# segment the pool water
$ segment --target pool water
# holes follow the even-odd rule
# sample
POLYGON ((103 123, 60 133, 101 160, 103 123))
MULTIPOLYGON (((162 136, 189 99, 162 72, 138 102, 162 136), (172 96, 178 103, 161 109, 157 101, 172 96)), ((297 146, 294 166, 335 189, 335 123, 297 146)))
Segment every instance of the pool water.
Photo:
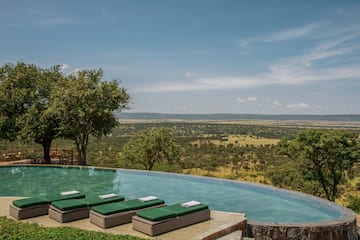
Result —
POLYGON ((169 204, 192 200, 196 200, 206 203, 214 210, 245 213, 250 221, 265 222, 302 223, 331 221, 340 218, 342 207, 322 199, 303 194, 257 184, 226 180, 177 174, 129 170, 115 170, 90 168, 64 167, 42 167, 20 166, 11 166, 7 167, 0 167, 0 196, 42 196, 48 193, 72 190, 80 190, 86 193, 101 194, 115 192, 123 195, 128 199, 151 195, 157 196, 163 199, 169 204))

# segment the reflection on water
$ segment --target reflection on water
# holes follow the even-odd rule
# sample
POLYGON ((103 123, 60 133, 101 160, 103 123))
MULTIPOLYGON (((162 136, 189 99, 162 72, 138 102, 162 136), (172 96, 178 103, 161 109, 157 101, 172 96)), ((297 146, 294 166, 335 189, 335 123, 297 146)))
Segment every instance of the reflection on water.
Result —
POLYGON ((119 193, 121 192, 121 185, 120 180, 117 176, 116 172, 108 171, 104 174, 100 171, 96 171, 95 168, 47 167, 31 167, 31 171, 29 171, 29 167, 2 167, 0 170, 1 177, 0 175, 1 182, 0 195, 5 196, 43 196, 50 193, 66 191, 75 189, 86 193, 99 194, 112 192, 119 193))
POLYGON ((116 170, 114 179, 113 180, 113 185, 112 189, 113 189, 112 191, 117 193, 121 193, 121 172, 118 170, 116 170))

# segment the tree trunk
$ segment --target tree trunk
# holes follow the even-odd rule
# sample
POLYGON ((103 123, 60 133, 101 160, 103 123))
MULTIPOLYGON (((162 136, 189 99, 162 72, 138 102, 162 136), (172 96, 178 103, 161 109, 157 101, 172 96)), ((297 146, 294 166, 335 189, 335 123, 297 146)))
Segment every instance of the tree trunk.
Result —
POLYGON ((43 149, 43 154, 44 160, 46 164, 51 164, 50 150, 52 141, 52 139, 44 139, 42 143, 43 149))
POLYGON ((82 166, 86 166, 87 165, 86 158, 86 152, 88 141, 89 136, 87 135, 81 135, 79 136, 74 138, 77 150, 78 156, 78 164, 82 166))
POLYGON ((86 159, 86 147, 85 149, 83 148, 82 148, 78 150, 79 160, 78 158, 79 165, 84 166, 88 165, 87 164, 86 159))

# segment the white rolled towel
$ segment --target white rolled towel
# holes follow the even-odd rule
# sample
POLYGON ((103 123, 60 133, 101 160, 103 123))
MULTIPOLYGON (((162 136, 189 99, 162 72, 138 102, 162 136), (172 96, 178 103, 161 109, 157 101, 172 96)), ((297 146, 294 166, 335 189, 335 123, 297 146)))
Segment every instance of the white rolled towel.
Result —
POLYGON ((99 198, 104 199, 110 198, 118 196, 118 194, 113 193, 109 193, 111 194, 99 195, 99 198))
POLYGON ((156 196, 148 196, 144 197, 137 199, 143 202, 145 202, 158 199, 156 196))
POLYGON ((76 190, 72 190, 72 191, 61 192, 60 194, 63 196, 72 195, 80 193, 80 192, 76 190))
POLYGON ((202 203, 197 201, 192 200, 192 201, 182 203, 181 206, 186 207, 192 207, 198 205, 199 205, 202 203))

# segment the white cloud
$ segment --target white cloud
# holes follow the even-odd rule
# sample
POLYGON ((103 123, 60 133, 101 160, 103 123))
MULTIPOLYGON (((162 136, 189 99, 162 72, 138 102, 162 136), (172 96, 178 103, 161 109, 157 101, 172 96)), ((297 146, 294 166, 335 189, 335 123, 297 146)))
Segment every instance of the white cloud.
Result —
MULTIPOLYGON (((216 76, 200 77, 193 73, 187 72, 184 77, 188 77, 188 81, 183 81, 161 82, 156 84, 140 86, 135 90, 138 92, 169 92, 219 90, 238 89, 246 89, 271 85, 290 85, 309 84, 321 81, 329 81, 349 79, 349 80, 360 79, 360 64, 355 61, 348 62, 349 57, 354 55, 360 48, 360 33, 360 27, 352 27, 345 32, 341 31, 335 29, 336 35, 322 37, 320 42, 313 48, 302 54, 275 60, 262 72, 252 75, 247 76, 243 75, 235 76, 216 76), (334 65, 334 62, 341 64, 334 65)), ((306 25, 302 28, 297 28, 272 35, 268 40, 273 40, 288 39, 292 36, 299 36, 307 34, 326 24, 324 23, 306 25)), ((239 98, 239 102, 250 101, 252 100, 239 98)))
POLYGON ((185 76, 188 77, 197 77, 197 74, 190 72, 186 72, 185 76))
POLYGON ((241 47, 245 47, 250 44, 262 42, 278 42, 291 40, 299 38, 307 35, 313 32, 318 29, 322 28, 328 25, 330 23, 327 21, 322 21, 324 22, 311 23, 307 25, 299 27, 291 28, 272 34, 265 36, 248 39, 242 40, 240 44, 241 47))
POLYGON ((241 103, 243 103, 247 102, 247 99, 245 99, 238 97, 236 100, 241 103))
POLYGON ((281 103, 278 101, 273 101, 273 105, 277 106, 281 106, 281 103))
POLYGON ((308 109, 312 108, 308 105, 304 103, 296 103, 292 104, 286 105, 286 108, 296 108, 304 109, 308 109))
POLYGON ((306 35, 309 34, 315 30, 324 27, 330 23, 328 22, 320 22, 318 23, 313 23, 300 27, 284 30, 286 31, 279 32, 264 38, 265 43, 266 42, 276 42, 289 40, 298 38, 306 35))
POLYGON ((65 71, 69 66, 70 65, 64 64, 60 64, 60 69, 61 71, 65 71))
POLYGON ((238 97, 236 100, 241 103, 249 102, 253 102, 257 101, 257 98, 255 97, 248 97, 244 98, 238 97))

